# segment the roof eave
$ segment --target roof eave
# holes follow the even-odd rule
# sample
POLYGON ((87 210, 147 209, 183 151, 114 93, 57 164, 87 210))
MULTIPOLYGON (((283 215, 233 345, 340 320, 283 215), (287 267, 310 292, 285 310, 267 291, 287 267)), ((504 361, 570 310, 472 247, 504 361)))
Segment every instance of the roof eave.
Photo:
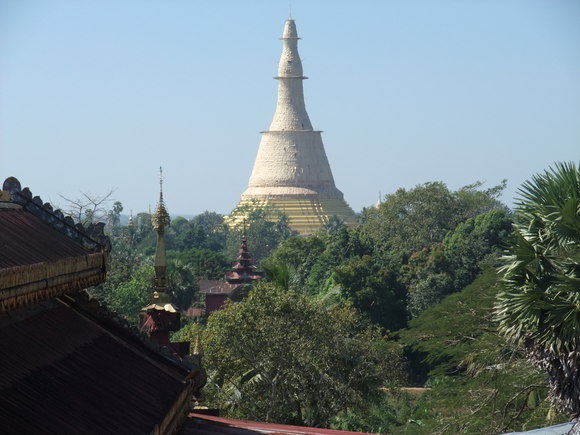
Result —
POLYGON ((107 256, 106 252, 101 252, 48 263, 38 263, 30 265, 20 266, 4 269, 0 269, 0 313, 21 308, 68 294, 72 294, 84 289, 104 282, 106 275, 106 262, 107 256))

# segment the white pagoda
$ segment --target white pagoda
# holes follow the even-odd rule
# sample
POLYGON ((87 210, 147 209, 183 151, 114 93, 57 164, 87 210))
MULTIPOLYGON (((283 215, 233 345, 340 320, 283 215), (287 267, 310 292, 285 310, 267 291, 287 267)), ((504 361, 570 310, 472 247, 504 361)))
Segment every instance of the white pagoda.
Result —
POLYGON ((348 225, 354 225, 356 221, 354 212, 343 198, 343 193, 336 188, 321 136, 321 131, 314 130, 305 107, 303 88, 304 75, 297 47, 298 37, 294 20, 288 19, 285 23, 282 39, 283 49, 278 68, 278 98, 276 110, 271 125, 267 131, 262 132, 262 137, 248 187, 242 195, 241 200, 228 219, 231 224, 240 223, 244 217, 242 210, 245 205, 260 206, 273 206, 286 214, 290 220, 290 227, 302 234, 311 234, 321 229, 333 215, 341 219, 348 225))

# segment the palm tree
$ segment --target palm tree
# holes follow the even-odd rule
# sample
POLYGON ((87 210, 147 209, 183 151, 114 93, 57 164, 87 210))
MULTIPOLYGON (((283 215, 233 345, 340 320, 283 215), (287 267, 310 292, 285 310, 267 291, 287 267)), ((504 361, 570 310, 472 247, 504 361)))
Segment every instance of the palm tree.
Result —
POLYGON ((530 358, 548 373, 551 400, 557 409, 579 416, 580 412, 580 165, 571 162, 557 164, 552 168, 524 183, 519 190, 520 197, 516 204, 516 240, 502 258, 503 264, 499 270, 503 275, 505 288, 498 296, 496 312, 500 330, 510 342, 523 346, 529 353, 530 358))

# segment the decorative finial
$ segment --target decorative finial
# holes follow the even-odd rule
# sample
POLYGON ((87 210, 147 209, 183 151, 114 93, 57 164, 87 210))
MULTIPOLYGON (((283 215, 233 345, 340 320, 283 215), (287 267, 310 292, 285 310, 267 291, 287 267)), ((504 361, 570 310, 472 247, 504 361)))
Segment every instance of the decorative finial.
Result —
POLYGON ((162 232, 164 227, 170 225, 170 218, 165 206, 163 198, 163 175, 162 168, 160 165, 160 193, 159 200, 156 211, 151 218, 152 224, 155 229, 162 232))
POLYGON ((292 6, 290 2, 289 7, 289 19, 292 19, 292 6))

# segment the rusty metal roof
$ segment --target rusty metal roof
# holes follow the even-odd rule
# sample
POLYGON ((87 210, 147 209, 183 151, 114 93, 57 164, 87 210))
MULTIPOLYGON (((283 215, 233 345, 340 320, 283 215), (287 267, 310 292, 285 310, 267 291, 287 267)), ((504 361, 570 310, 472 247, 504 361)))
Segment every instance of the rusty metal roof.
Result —
POLYGON ((360 433, 326 429, 267 423, 238 420, 224 418, 194 413, 190 413, 182 429, 178 434, 185 435, 208 435, 212 434, 241 435, 253 435, 257 434, 284 435, 360 435, 360 433))
POLYGON ((200 288, 199 294, 220 294, 229 295, 233 293, 241 285, 237 284, 231 284, 225 281, 213 280, 200 280, 199 284, 200 288))
POLYGON ((186 386, 183 380, 189 371, 142 345, 111 332, 84 315, 59 301, 47 303, 38 311, 39 306, 26 311, 27 318, 9 324, 0 329, 1 356, 0 361, 0 434, 44 433, 73 434, 149 434, 162 420, 186 386))
POLYGON ((72 293, 103 282, 106 276, 106 253, 103 249, 96 251, 85 248, 79 240, 75 240, 32 213, 13 203, 0 202, 0 313, 36 304, 41 301, 72 293))
POLYGON ((53 262, 74 257, 87 256, 90 252, 84 248, 80 244, 69 238, 35 216, 19 207, 15 208, 0 207, 0 248, 0 268, 9 268, 45 262, 53 262))

